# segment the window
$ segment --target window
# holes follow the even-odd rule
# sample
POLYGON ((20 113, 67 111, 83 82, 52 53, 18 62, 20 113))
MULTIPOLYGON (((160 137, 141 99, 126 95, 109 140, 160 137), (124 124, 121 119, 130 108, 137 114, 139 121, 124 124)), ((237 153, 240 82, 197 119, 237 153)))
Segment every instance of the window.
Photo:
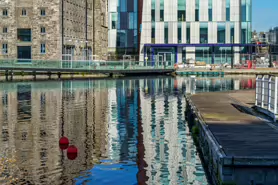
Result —
POLYGON ((208 43, 208 23, 200 23, 200 43, 208 43))
POLYGON ((18 41, 23 42, 31 42, 31 29, 18 29, 17 32, 18 41))
POLYGON ((42 34, 46 33, 46 31, 45 27, 41 27, 41 32, 42 34))
POLYGON ((168 30, 169 32, 168 26, 168 22, 165 22, 164 25, 164 44, 168 44, 168 30))
POLYGON ((185 21, 186 17, 186 0, 178 0, 178 13, 177 11, 178 17, 178 21, 185 21))
POLYGON ((8 54, 8 44, 6 43, 5 42, 2 46, 2 54, 8 54))
POLYGON ((160 0, 160 21, 164 21, 164 0, 160 0))
POLYGON ((218 23, 217 34, 217 42, 220 43, 225 43, 226 37, 225 36, 226 32, 225 23, 218 23))
POLYGON ((151 43, 153 43, 154 45, 155 41, 155 24, 153 21, 152 25, 151 36, 151 43))
POLYGON ((155 21, 155 1, 157 0, 152 0, 151 3, 151 20, 154 21, 155 21))
POLYGON ((199 0, 196 0, 195 3, 195 21, 199 21, 199 7, 200 3, 199 0))
POLYGON ((186 26, 186 42, 189 43, 190 43, 190 36, 191 38, 190 30, 191 32, 190 27, 190 23, 187 23, 186 26))
POLYGON ((209 0, 208 11, 209 21, 212 21, 213 17, 212 16, 213 11, 212 13, 212 0, 209 0))
POLYGON ((6 9, 4 9, 2 13, 3 16, 8 16, 8 10, 6 9))
POLYGON ((112 21, 112 29, 116 29, 117 27, 117 18, 118 20, 117 15, 118 17, 117 13, 111 13, 112 21))
POLYGON ((42 8, 40 9, 41 13, 40 11, 41 15, 41 16, 45 16, 46 15, 46 11, 45 8, 42 8))
POLYGON ((178 43, 182 43, 182 31, 181 24, 179 21, 178 26, 178 43))
POLYGON ((230 0, 226 0, 226 21, 230 21, 230 0))
POLYGON ((8 32, 8 28, 7 27, 3 27, 3 33, 7 33, 8 32))
POLYGON ((27 14, 27 13, 26 9, 22 9, 22 16, 26 16, 27 14))
POLYGON ((234 36, 235 34, 234 23, 230 23, 230 34, 231 38, 230 36, 230 42, 233 43, 234 43, 234 36))
POLYGON ((41 46, 41 54, 45 54, 46 52, 46 50, 45 43, 42 43, 41 46))

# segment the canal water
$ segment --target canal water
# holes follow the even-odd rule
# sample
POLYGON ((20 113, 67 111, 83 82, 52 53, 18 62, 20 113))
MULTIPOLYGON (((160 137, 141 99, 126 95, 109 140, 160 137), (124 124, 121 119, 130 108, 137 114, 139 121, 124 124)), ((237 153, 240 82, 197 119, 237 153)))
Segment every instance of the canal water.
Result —
POLYGON ((125 185, 146 184, 150 185, 163 184, 186 184, 207 185, 208 181, 188 128, 185 122, 184 113, 185 107, 184 94, 213 91, 220 91, 249 88, 255 88, 255 78, 193 78, 149 77, 147 78, 129 78, 105 80, 44 81, 40 82, 0 82, 0 148, 0 184, 43 184, 48 185, 87 184, 112 185, 116 184, 125 185), (59 140, 63 137, 68 137, 70 146, 60 145, 59 140))

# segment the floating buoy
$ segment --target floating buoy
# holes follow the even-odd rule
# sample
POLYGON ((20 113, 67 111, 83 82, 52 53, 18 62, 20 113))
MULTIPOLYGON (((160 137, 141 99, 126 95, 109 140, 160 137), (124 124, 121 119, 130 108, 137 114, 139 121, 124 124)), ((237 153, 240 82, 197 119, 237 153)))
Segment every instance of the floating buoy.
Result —
POLYGON ((62 137, 61 139, 60 137, 59 143, 60 149, 63 150, 67 149, 69 145, 69 141, 67 137, 62 137))
POLYGON ((75 160, 76 159, 78 154, 78 150, 74 145, 70 145, 67 150, 67 156, 69 160, 75 160))

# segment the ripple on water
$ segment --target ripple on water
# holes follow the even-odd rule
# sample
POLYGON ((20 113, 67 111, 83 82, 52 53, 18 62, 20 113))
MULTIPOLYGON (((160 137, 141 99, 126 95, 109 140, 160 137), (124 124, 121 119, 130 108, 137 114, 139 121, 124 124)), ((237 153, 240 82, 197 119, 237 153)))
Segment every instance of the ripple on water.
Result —
POLYGON ((0 165, 0 184, 6 184, 11 180, 15 180, 13 184, 41 184, 45 185, 90 184, 119 184, 123 185, 144 184, 154 185, 159 184, 207 184, 206 176, 201 163, 188 128, 185 123, 184 112, 185 108, 183 94, 193 92, 230 90, 238 84, 238 88, 251 88, 253 80, 245 80, 239 81, 228 78, 201 78, 194 81, 196 89, 192 84, 191 78, 180 78, 162 77, 155 78, 100 80, 32 82, 10 82, 0 83, 0 162, 7 161, 7 163, 0 165), (78 149, 78 154, 75 160, 68 159, 66 150, 61 151, 58 142, 62 136, 68 137, 71 145, 75 145, 78 149), (1 177, 7 178, 5 183, 1 177))

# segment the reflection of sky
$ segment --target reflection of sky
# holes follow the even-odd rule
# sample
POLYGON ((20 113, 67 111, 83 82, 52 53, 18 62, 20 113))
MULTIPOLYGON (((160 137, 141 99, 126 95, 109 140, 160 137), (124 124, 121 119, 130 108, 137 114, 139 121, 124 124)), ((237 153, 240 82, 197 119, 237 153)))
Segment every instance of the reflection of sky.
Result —
POLYGON ((76 185, 83 185, 85 181, 87 185, 92 185, 122 185, 137 185, 137 179, 135 174, 139 171, 135 162, 130 162, 126 161, 121 163, 110 163, 110 161, 100 161, 103 163, 100 165, 95 165, 93 169, 89 170, 87 176, 80 177, 76 179, 76 185))

